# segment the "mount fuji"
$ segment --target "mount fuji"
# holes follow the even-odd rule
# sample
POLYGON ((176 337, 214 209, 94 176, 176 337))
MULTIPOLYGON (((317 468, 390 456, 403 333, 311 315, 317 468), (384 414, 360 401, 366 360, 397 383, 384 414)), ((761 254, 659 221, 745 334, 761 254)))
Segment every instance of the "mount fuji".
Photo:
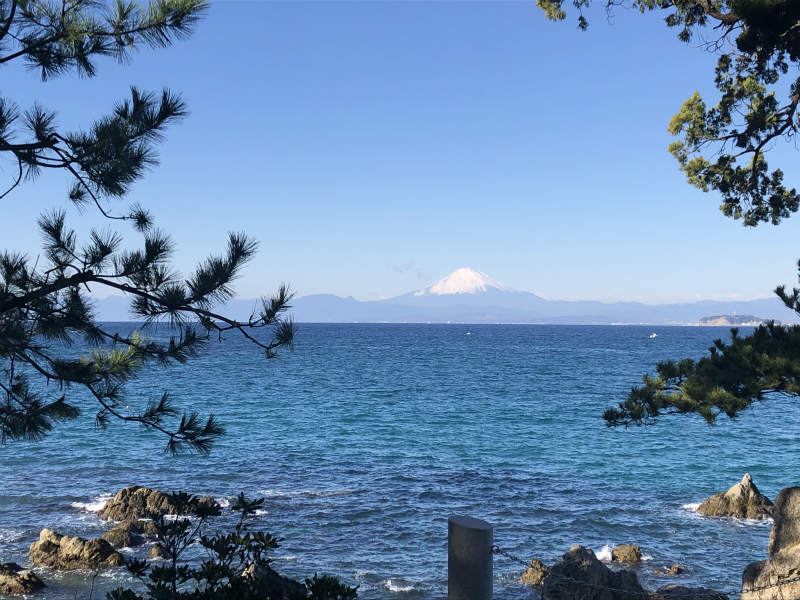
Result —
POLYGON ((425 288, 392 298, 379 301, 382 305, 401 305, 411 307, 472 307, 486 309, 495 309, 499 308, 527 310, 547 301, 529 292, 517 291, 507 287, 481 272, 470 268, 460 268, 425 288))
POLYGON ((490 291, 488 290, 510 291, 509 289, 487 275, 479 271, 469 268, 460 268, 427 288, 414 292, 413 296, 438 295, 475 294, 490 291))

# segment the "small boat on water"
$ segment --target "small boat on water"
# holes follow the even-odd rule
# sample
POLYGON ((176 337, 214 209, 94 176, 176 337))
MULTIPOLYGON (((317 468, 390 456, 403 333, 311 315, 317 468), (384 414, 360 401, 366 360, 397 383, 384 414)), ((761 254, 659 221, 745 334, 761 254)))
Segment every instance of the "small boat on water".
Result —
POLYGON ((657 337, 657 333, 654 332, 650 334, 649 339, 653 339, 657 337))

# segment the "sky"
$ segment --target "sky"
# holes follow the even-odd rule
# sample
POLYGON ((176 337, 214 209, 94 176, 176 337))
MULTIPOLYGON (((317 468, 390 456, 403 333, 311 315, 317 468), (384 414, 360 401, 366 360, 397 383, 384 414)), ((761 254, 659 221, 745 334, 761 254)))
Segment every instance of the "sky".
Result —
MULTIPOLYGON (((590 30, 579 32, 572 17, 561 23, 548 22, 533 2, 215 2, 193 36, 165 50, 142 49, 129 65, 100 60, 97 78, 68 76, 46 82, 20 65, 3 66, 2 93, 26 108, 36 102, 57 110, 63 129, 84 128, 127 94, 130 85, 156 91, 165 86, 182 94, 192 114, 169 131, 159 149, 160 161, 115 209, 140 201, 176 242, 175 266, 186 275, 203 256, 223 250, 228 231, 247 231, 262 247, 236 284, 239 298, 270 294, 285 281, 300 295, 327 293, 367 300, 394 296, 424 287, 462 266, 480 270, 509 287, 554 299, 636 300, 651 303, 769 297, 776 284, 796 285, 800 215, 776 227, 747 228, 721 214, 719 197, 690 187, 669 152, 668 120, 696 89, 712 100, 715 57, 696 45, 680 43, 658 15, 619 10, 609 22, 603 10, 589 11, 590 30)), ((68 179, 60 174, 40 177, 0 201, 0 247, 37 256, 41 244, 35 221, 42 211, 63 207, 80 233, 108 225, 90 211, 80 214, 67 202, 68 179)), ((780 145, 771 152, 792 186, 799 182, 796 149, 780 145)), ((138 242, 137 233, 122 227, 131 248, 138 242)), ((5 163, 0 178, 14 175, 5 163)))

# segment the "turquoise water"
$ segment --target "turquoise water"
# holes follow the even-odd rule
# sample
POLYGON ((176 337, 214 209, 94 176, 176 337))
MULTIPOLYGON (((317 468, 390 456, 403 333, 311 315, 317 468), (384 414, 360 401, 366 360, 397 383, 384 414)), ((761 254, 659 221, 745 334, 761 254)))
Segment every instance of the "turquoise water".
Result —
MULTIPOLYGON (((105 431, 95 430, 88 398, 85 415, 35 444, 12 442, 0 448, 0 561, 26 562, 27 548, 43 526, 82 536, 100 535, 106 527, 91 510, 101 497, 130 484, 213 495, 224 501, 241 491, 267 499, 256 526, 286 538, 276 553, 276 570, 296 578, 329 571, 358 586, 360 598, 443 598, 446 594, 446 533, 449 514, 468 514, 493 523, 497 544, 525 560, 536 557, 551 563, 576 542, 600 552, 605 545, 636 542, 651 559, 638 569, 641 580, 650 587, 677 581, 653 575, 652 570, 680 561, 689 571, 676 582, 726 589, 738 588, 744 565, 765 558, 770 524, 704 518, 685 507, 737 482, 747 470, 768 497, 798 482, 798 414, 791 399, 775 399, 753 408, 740 419, 709 427, 696 417, 671 417, 650 428, 607 429, 600 417, 602 410, 622 398, 658 360, 702 355, 714 338, 728 335, 726 328, 473 325, 300 325, 295 350, 272 362, 235 336, 211 344, 190 365, 164 368, 132 384, 137 396, 146 400, 168 389, 179 405, 219 414, 229 432, 208 458, 164 456, 162 437, 117 423, 105 431)), ((500 599, 529 598, 532 592, 516 583, 521 568, 501 557, 495 557, 495 596, 500 599)), ((48 599, 73 598, 87 574, 45 572, 48 599)), ((104 573, 94 583, 99 592, 127 580, 121 570, 104 573)), ((124 333, 132 325, 114 325, 124 333)))

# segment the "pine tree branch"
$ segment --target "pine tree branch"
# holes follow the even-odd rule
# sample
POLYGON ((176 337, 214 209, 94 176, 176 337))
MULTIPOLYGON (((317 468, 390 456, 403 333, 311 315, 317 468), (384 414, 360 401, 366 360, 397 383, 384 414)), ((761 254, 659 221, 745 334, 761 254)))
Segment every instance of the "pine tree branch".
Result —
POLYGON ((43 141, 17 144, 8 142, 8 141, 0 137, 0 151, 9 151, 14 153, 19 157, 19 153, 38 150, 51 149, 55 146, 54 141, 43 141))
POLYGON ((90 282, 94 279, 94 274, 90 271, 80 272, 70 277, 59 277, 49 284, 43 285, 32 291, 21 296, 12 296, 8 299, 0 302, 0 314, 25 307, 37 300, 57 292, 61 290, 90 282))
MULTIPOLYGON (((182 99, 165 89, 159 97, 131 88, 131 96, 86 130, 62 135, 57 130, 54 113, 36 105, 21 116, 15 104, 0 97, 0 152, 17 160, 17 175, 0 197, 6 197, 28 176, 34 178, 44 169, 60 169, 74 180, 68 197, 77 205, 92 202, 104 218, 133 221, 144 237, 144 248, 128 252, 118 250, 123 240, 117 233, 91 233, 88 245, 77 246, 75 232, 65 227, 63 213, 44 214, 38 224, 45 238, 45 266, 29 268, 24 256, 0 251, 0 359, 6 361, 1 390, 6 391, 6 404, 0 403, 0 439, 38 439, 53 427, 54 421, 77 417, 77 409, 65 403, 65 397, 47 403, 28 387, 28 378, 41 378, 68 387, 75 385, 86 387, 98 402, 97 424, 104 425, 110 417, 143 425, 168 436, 167 451, 175 451, 184 446, 203 454, 223 431, 212 415, 206 421, 194 412, 184 414, 174 431, 164 424, 166 417, 177 415, 164 394, 158 402, 150 401, 139 415, 120 410, 125 383, 148 361, 185 362, 204 341, 188 319, 195 319, 207 332, 236 330, 272 358, 277 347, 292 345, 292 321, 280 317, 292 296, 284 285, 272 300, 263 300, 262 312, 242 323, 211 310, 232 297, 231 282, 255 251, 256 243, 244 234, 231 234, 226 255, 208 258, 186 281, 178 278, 168 267, 173 244, 166 235, 152 228, 152 217, 136 204, 122 217, 106 211, 105 200, 123 196, 157 158, 153 148, 167 126, 187 114, 182 99), (124 292, 146 324, 165 316, 177 323, 179 333, 164 344, 111 332, 95 322, 91 301, 81 292, 92 285, 124 292), (54 340, 69 345, 80 334, 91 349, 88 356, 71 360, 53 346, 54 340), (270 325, 275 328, 270 342, 259 341, 249 330, 270 325), (15 123, 19 118, 32 140, 14 142, 15 123)), ((0 38, 5 40, 0 66, 23 56, 29 65, 40 67, 43 79, 73 69, 92 77, 95 73, 92 57, 112 55, 123 61, 139 42, 162 48, 189 32, 207 3, 202 0, 154 0, 145 8, 124 0, 109 8, 94 0, 25 0, 0 0, 3 7, 11 6, 0 18, 0 38)))
MULTIPOLYGON (((214 312, 187 304, 183 304, 174 309, 173 312, 187 312, 197 315, 212 324, 216 321, 225 323, 229 329, 235 329, 251 342, 269 352, 280 346, 280 343, 273 343, 265 344, 252 336, 246 331, 244 324, 214 312)), ((136 297, 143 298, 157 305, 162 305, 162 300, 154 295, 127 284, 117 282, 92 274, 87 281, 98 283, 119 290, 136 297)), ((218 326, 214 325, 215 330, 224 330, 218 326)))
POLYGON ((2 40, 8 33, 11 25, 14 19, 18 4, 18 0, 12 0, 11 8, 8 17, 3 25, 0 29, 0 40, 2 40))
POLYGON ((23 178, 23 164, 21 160, 17 156, 18 169, 18 173, 13 184, 4 192, 0 196, 0 200, 1 200, 13 191, 21 182, 23 178))
MULTIPOLYGON (((131 37, 169 26, 168 17, 157 21, 150 21, 139 26, 117 31, 109 31, 101 29, 89 29, 68 31, 64 26, 64 19, 59 23, 60 27, 52 26, 58 32, 50 36, 36 41, 15 52, 0 57, 0 64, 28 55, 43 47, 60 41, 69 36, 112 39, 116 42, 126 37, 131 37)), ((29 16, 28 19, 41 27, 48 27, 43 23, 38 23, 29 16)), ((103 51, 98 50, 94 53, 104 54, 109 51, 105 48, 103 51)))

